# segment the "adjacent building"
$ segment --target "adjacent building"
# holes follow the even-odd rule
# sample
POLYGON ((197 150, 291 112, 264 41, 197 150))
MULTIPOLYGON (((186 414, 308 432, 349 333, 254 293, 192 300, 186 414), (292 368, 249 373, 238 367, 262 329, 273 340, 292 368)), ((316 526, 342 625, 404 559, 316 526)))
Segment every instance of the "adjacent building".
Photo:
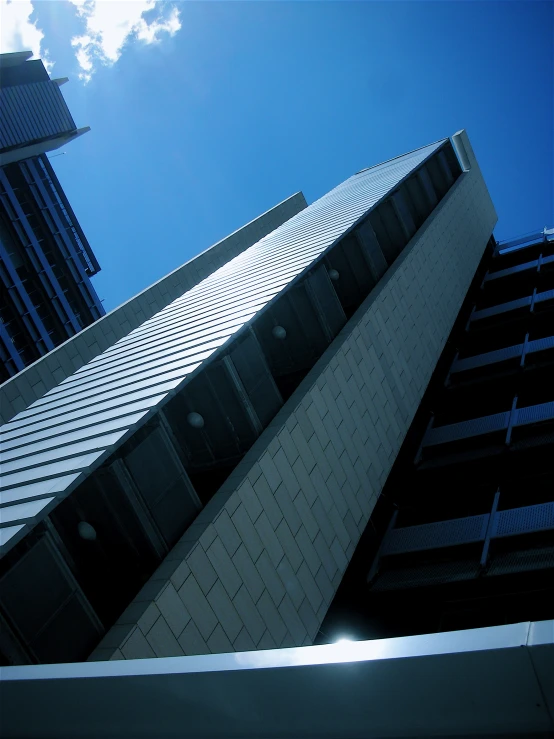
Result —
POLYGON ((89 279, 101 269, 46 155, 86 132, 88 128, 77 129, 60 90, 67 78, 51 79, 41 60, 29 60, 31 52, 0 54, 0 284, 1 288, 0 317, 0 382, 6 381, 99 318, 105 311, 89 279))
POLYGON ((497 216, 465 130, 445 139, 361 171, 312 204, 296 194, 52 352, 56 370, 44 364, 42 394, 26 376, 33 366, 8 382, 10 410, 0 433, 3 448, 0 517, 0 646, 10 704, 9 729, 14 736, 112 736, 116 695, 119 736, 311 736, 546 735, 552 730, 552 622, 528 623, 552 617, 547 598, 552 576, 552 471, 547 468, 554 412, 551 384, 553 337, 552 241, 547 231, 527 243, 498 245, 492 235, 497 216), (38 701, 42 712, 24 715, 23 706, 38 701), (367 642, 315 646, 342 638, 367 642))
POLYGON ((458 630, 553 618, 554 592, 554 469, 551 458, 554 438, 554 229, 548 229, 500 244, 490 241, 417 413, 360 542, 317 638, 320 643, 343 634, 359 640, 458 630))

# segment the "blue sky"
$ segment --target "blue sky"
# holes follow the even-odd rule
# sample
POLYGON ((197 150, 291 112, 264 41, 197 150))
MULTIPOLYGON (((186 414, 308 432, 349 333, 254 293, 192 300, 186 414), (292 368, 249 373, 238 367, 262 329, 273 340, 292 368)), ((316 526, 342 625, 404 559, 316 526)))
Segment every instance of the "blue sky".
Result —
POLYGON ((107 2, 35 2, 27 21, 42 34, 41 43, 54 65, 51 75, 71 77, 63 92, 78 126, 91 125, 91 132, 66 147, 67 154, 51 160, 103 270, 93 281, 108 310, 296 191, 302 190, 310 203, 356 171, 467 128, 499 216, 495 237, 502 239, 554 225, 554 100, 554 6, 552 2, 262 2, 141 2, 107 2), (101 11, 109 5, 123 15, 134 12, 128 36, 110 41, 101 11))

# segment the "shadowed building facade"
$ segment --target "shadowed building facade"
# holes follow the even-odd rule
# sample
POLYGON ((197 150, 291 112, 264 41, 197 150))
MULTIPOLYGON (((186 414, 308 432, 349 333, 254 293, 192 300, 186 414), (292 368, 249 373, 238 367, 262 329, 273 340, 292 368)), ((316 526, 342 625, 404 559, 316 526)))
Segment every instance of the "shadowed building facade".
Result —
POLYGON ((475 628, 552 618, 554 597, 554 470, 551 457, 554 440, 554 229, 499 244, 491 244, 487 249, 408 434, 385 485, 382 494, 318 636, 319 643, 344 633, 367 639, 475 628))
MULTIPOLYGON (((95 321, 105 312, 90 279, 101 269, 46 155, 88 131, 89 127, 77 129, 60 90, 67 78, 51 79, 41 60, 29 60, 31 52, 0 53, 0 382, 4 382, 95 321)), ((37 379, 35 393, 44 393, 47 387, 37 379)))

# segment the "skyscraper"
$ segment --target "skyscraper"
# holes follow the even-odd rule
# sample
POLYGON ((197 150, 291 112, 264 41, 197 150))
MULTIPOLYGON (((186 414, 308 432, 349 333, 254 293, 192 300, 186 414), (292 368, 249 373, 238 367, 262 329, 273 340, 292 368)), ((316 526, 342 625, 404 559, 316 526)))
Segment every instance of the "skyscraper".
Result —
MULTIPOLYGON (((104 314, 104 309, 89 279, 101 269, 50 163, 47 154, 86 132, 88 128, 77 129, 59 88, 68 80, 50 78, 41 60, 29 60, 31 52, 0 54, 0 281, 2 293, 0 315, 0 383, 43 356, 104 314)), ((37 392, 44 392, 44 386, 38 385, 37 392)))
POLYGON ((212 272, 60 382, 41 381, 54 387, 3 426, 3 585, 0 603, 6 622, 15 626, 7 643, 32 662, 110 658, 115 653, 132 657, 262 648, 312 643, 394 462, 493 230, 496 215, 464 132, 356 174, 212 272), (26 623, 31 607, 16 598, 24 580, 32 599, 33 624, 26 623), (65 586, 57 592, 48 578, 62 578, 65 586))
POLYGON ((51 352, 56 371, 44 364, 41 394, 27 378, 33 366, 11 379, 2 440, 0 615, 8 730, 13 736, 151 736, 334 737, 547 735, 552 729, 552 622, 528 623, 551 617, 546 591, 552 568, 552 473, 547 464, 553 414, 548 378, 552 361, 552 243, 546 231, 528 244, 497 244, 492 234, 496 215, 465 130, 451 137, 361 171, 309 206, 298 193, 51 352), (516 600, 499 608, 494 597, 525 581, 516 600), (543 590, 525 605, 530 574, 543 590), (309 647, 341 637, 371 641, 309 647), (473 602, 484 593, 490 600, 472 613, 473 602))

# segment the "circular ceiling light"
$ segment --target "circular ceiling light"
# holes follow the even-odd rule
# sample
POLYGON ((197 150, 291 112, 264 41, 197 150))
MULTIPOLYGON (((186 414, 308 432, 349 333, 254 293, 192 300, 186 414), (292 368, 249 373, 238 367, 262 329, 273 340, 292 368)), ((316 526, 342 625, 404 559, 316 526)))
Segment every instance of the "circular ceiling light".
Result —
POLYGON ((90 541, 95 541, 97 537, 97 533, 95 529, 92 525, 85 521, 81 521, 78 525, 78 531, 79 535, 83 540, 90 541))
POLYGON ((204 427, 204 420, 203 416, 196 412, 190 412, 187 417, 187 421, 190 426, 197 429, 204 427))
POLYGON ((338 281, 340 277, 340 273, 335 269, 329 269, 328 273, 331 280, 334 281, 338 281))
POLYGON ((272 329, 272 333, 273 337, 280 340, 284 340, 286 338, 287 334, 287 333, 284 327, 277 325, 272 329))

